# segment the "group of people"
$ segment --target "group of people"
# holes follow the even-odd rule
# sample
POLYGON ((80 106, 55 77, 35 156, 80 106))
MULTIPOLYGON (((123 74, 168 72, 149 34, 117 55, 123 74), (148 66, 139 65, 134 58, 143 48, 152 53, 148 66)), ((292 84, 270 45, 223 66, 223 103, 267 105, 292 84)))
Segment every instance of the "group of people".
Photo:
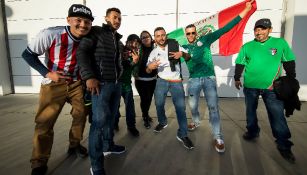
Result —
MULTIPOLYGON (((202 36, 197 35, 196 27, 192 24, 185 27, 185 34, 189 44, 180 46, 176 40, 167 38, 166 30, 162 27, 157 27, 154 31, 154 39, 148 31, 143 31, 139 36, 135 34, 129 35, 125 45, 120 41, 122 37, 117 31, 121 25, 121 11, 117 8, 107 8, 105 19, 106 23, 101 26, 92 26, 93 16, 91 10, 84 5, 74 4, 69 8, 67 20, 68 26, 52 27, 42 30, 28 46, 22 55, 26 62, 40 73, 44 78, 41 85, 38 111, 35 118, 36 123, 33 140, 33 148, 31 161, 32 175, 41 175, 47 172, 47 163, 50 156, 53 140, 53 127, 65 103, 70 103, 72 107, 71 114, 73 118, 69 136, 69 143, 68 154, 75 154, 81 157, 85 157, 89 154, 91 165, 91 173, 95 175, 105 175, 104 164, 104 156, 111 154, 120 154, 126 151, 125 146, 114 144, 114 130, 118 130, 119 110, 121 95, 125 103, 127 129, 134 136, 139 136, 139 132, 136 128, 135 114, 131 76, 135 78, 135 85, 140 97, 140 103, 144 125, 149 130, 153 120, 148 113, 153 95, 155 103, 158 121, 153 131, 158 133, 168 126, 165 110, 165 102, 168 91, 170 92, 175 109, 179 127, 176 137, 187 149, 194 149, 193 143, 188 136, 188 131, 192 131, 199 127, 201 122, 198 107, 201 92, 203 89, 209 112, 209 121, 212 127, 214 146, 217 152, 221 153, 225 151, 225 144, 221 128, 216 80, 210 48, 211 44, 236 25, 251 9, 253 0, 246 3, 246 8, 236 17, 221 29, 202 36), (190 76, 188 82, 188 101, 192 114, 192 122, 188 124, 186 115, 185 94, 182 81, 181 61, 186 61, 190 76), (89 135, 88 150, 80 144, 89 111, 91 111, 91 119, 89 135), (86 107, 84 100, 85 93, 90 93, 91 99, 91 110, 86 107), (45 65, 40 61, 38 56, 45 54, 45 65)), ((256 112, 259 95, 263 98, 267 109, 273 135, 276 139, 277 147, 283 157, 292 163, 296 160, 291 150, 293 143, 289 140, 291 136, 283 111, 283 102, 277 98, 272 87, 272 82, 281 75, 282 65, 285 69, 287 75, 295 77, 295 56, 284 39, 268 36, 272 29, 270 19, 261 19, 256 22, 254 29, 255 39, 243 45, 236 61, 235 76, 235 85, 238 89, 242 86, 240 78, 244 69, 244 88, 247 122, 247 132, 242 136, 246 140, 252 140, 259 137, 260 129, 258 125, 256 112)))

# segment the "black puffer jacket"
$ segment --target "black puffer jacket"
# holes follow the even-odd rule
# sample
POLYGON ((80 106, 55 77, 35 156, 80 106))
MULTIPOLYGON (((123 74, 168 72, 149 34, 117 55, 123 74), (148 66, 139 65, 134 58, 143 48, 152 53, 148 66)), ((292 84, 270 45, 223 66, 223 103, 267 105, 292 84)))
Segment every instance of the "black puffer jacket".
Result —
POLYGON ((123 70, 120 57, 119 41, 121 38, 123 36, 117 33, 113 34, 112 28, 104 23, 102 27, 98 26, 93 26, 90 32, 87 36, 83 37, 81 41, 77 50, 77 61, 81 71, 81 76, 84 81, 91 78, 95 78, 102 82, 104 81, 111 82, 117 81, 121 75, 123 70))

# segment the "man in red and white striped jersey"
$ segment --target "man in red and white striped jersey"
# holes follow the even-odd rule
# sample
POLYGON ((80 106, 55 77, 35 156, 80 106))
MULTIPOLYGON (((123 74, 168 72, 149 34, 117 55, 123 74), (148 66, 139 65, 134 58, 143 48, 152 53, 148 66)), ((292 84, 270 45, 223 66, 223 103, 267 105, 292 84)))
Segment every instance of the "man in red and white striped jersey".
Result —
POLYGON ((78 47, 80 39, 84 36, 88 34, 92 26, 93 17, 91 10, 87 7, 80 4, 74 4, 69 8, 67 20, 68 26, 62 26, 52 27, 42 30, 32 42, 28 46, 23 53, 22 56, 29 65, 40 73, 44 77, 41 84, 38 112, 35 117, 35 128, 33 142, 33 149, 31 161, 32 167, 32 175, 39 174, 45 174, 47 171, 47 163, 50 156, 53 140, 53 127, 66 101, 72 105, 71 115, 73 119, 69 135, 69 145, 68 154, 76 154, 81 157, 87 157, 87 149, 80 144, 82 138, 86 120, 86 111, 83 98, 83 90, 76 59, 76 51, 78 47), (45 54, 44 63, 40 62, 38 56, 45 54))

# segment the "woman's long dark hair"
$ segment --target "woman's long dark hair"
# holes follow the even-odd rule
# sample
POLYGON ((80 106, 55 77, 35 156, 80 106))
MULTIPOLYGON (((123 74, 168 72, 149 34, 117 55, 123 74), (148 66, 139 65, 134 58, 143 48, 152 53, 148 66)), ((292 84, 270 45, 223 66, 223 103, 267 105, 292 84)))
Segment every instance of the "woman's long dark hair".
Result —
MULTIPOLYGON (((143 33, 147 33, 150 37, 151 41, 151 47, 153 48, 154 47, 154 43, 155 43, 152 37, 152 36, 148 31, 144 30, 143 30, 140 35, 140 39, 142 40, 142 38, 141 38, 143 33)), ((145 44, 141 43, 142 47, 145 47, 147 47, 143 45, 145 44)))

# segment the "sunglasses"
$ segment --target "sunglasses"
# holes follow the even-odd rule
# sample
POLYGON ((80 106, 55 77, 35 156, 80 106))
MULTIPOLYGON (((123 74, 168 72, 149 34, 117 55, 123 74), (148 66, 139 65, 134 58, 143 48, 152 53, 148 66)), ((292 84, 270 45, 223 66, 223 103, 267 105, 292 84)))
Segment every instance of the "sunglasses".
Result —
POLYGON ((185 34, 187 35, 196 35, 196 32, 189 32, 187 33, 185 34))

